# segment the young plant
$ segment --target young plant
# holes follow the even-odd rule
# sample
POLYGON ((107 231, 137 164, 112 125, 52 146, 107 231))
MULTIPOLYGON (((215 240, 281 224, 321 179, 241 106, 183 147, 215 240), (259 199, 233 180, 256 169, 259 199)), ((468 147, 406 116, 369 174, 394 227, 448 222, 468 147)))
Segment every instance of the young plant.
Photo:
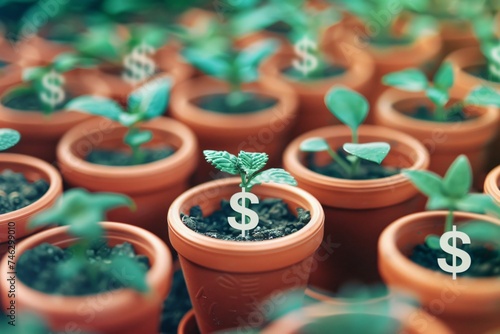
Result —
MULTIPOLYGON (((105 241, 105 234, 100 222, 105 220, 106 211, 119 207, 126 206, 135 210, 135 204, 130 198, 124 195, 113 193, 90 193, 80 188, 76 188, 67 191, 60 197, 54 206, 38 214, 30 220, 29 225, 32 228, 44 227, 54 224, 61 226, 68 226, 68 233, 78 239, 70 246, 72 257, 61 266, 61 275, 67 279, 82 273, 93 279, 98 278, 99 263, 87 260, 88 249, 96 242, 105 241)), ((135 261, 123 255, 117 255, 105 266, 111 275, 116 275, 116 279, 130 287, 142 292, 148 291, 144 269, 135 261), (117 274, 122 272, 124 267, 130 275, 126 282, 117 274)))
POLYGON ((458 101, 450 105, 451 98, 449 91, 452 87, 454 82, 453 66, 448 62, 444 62, 434 76, 432 84, 430 83, 425 75, 421 70, 414 68, 388 74, 382 78, 382 82, 386 85, 407 91, 414 92, 424 92, 435 107, 433 115, 434 121, 439 122, 445 122, 451 120, 456 113, 461 111, 461 105, 466 104, 481 106, 500 106, 500 93, 488 87, 482 86, 476 88, 462 101, 458 101))
POLYGON ((20 141, 21 137, 19 132, 15 130, 6 128, 1 128, 0 131, 0 151, 4 151, 14 146, 20 141))
POLYGON ((116 101, 107 98, 95 96, 80 96, 70 101, 64 108, 68 110, 76 110, 108 118, 119 123, 128 128, 124 138, 124 143, 130 147, 132 154, 134 164, 141 164, 144 160, 144 153, 141 149, 141 145, 145 144, 153 139, 153 135, 152 131, 140 129, 142 123, 153 119, 162 115, 164 112, 168 103, 172 82, 170 78, 161 78, 149 82, 134 90, 128 97, 128 104, 126 112, 116 101))
MULTIPOLYGON (((449 168, 443 178, 432 172, 419 170, 404 170, 403 174, 408 177, 417 189, 429 198, 425 207, 429 210, 447 209, 448 213, 445 224, 443 233, 451 231, 453 224, 455 211, 462 211, 483 214, 489 213, 500 216, 500 207, 495 202, 493 198, 487 194, 469 193, 472 182, 472 172, 469 161, 465 155, 459 155, 449 168)), ((428 246, 434 249, 440 249, 440 237, 435 235, 430 235, 426 237, 426 242, 428 246)), ((484 222, 472 228, 472 233, 481 235, 484 228, 484 222)), ((490 227, 486 227, 487 231, 496 230, 497 242, 500 239, 499 228, 493 229, 490 227)), ((495 240, 495 238, 490 238, 490 240, 495 240)))
POLYGON ((329 145, 325 139, 316 137, 307 139, 302 142, 299 149, 304 152, 321 152, 326 151, 335 162, 337 162, 343 171, 344 177, 351 179, 359 173, 360 161, 362 159, 380 164, 385 158, 390 150, 390 144, 383 142, 376 142, 360 144, 358 138, 358 129, 365 119, 369 110, 369 104, 365 97, 355 91, 342 87, 334 87, 325 95, 325 103, 331 113, 343 123, 351 129, 352 134, 351 143, 344 143, 343 150, 349 154, 345 160, 334 150, 329 145))

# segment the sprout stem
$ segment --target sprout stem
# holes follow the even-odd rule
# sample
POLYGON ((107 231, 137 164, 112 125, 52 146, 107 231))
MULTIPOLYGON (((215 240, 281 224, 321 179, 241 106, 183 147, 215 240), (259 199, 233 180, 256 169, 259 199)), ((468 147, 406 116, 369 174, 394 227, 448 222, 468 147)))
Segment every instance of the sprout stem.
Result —
POLYGON ((445 227, 445 231, 443 232, 448 232, 452 230, 453 222, 454 219, 453 210, 449 210, 449 211, 446 218, 445 227))

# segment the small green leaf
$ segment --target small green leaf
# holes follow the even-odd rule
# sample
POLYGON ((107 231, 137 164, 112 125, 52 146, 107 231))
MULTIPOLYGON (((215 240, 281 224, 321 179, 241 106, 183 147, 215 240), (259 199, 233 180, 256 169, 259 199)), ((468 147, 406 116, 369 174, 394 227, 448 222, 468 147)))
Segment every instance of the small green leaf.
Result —
POLYGON ((193 48, 185 48, 182 52, 183 57, 192 65, 208 75, 216 77, 221 79, 225 79, 230 67, 227 61, 223 56, 217 55, 202 53, 197 49, 193 48))
POLYGON ((236 59, 236 65, 239 71, 244 74, 242 77, 245 82, 252 82, 258 80, 258 69, 263 60, 264 60, 277 50, 279 43, 278 41, 270 39, 252 43, 240 52, 236 59))
POLYGON ((240 166, 242 170, 244 170, 247 175, 251 175, 260 170, 265 166, 269 159, 268 155, 265 153, 255 153, 240 151, 238 157, 238 161, 240 166))
POLYGON ((131 112, 137 109, 139 109, 141 115, 143 115, 142 119, 147 120, 153 119, 162 115, 166 110, 173 82, 171 78, 163 77, 162 78, 156 79, 146 83, 134 91, 129 95, 128 104, 129 109, 131 112))
POLYGON ((428 197, 431 197, 442 193, 442 181, 440 177, 436 174, 432 172, 428 171, 418 170, 403 170, 402 173, 407 177, 408 177, 415 187, 428 197))
POLYGON ((286 171, 280 168, 272 168, 261 172, 256 175, 247 185, 249 191, 254 185, 258 185, 263 183, 267 183, 271 182, 281 184, 286 184, 294 186, 298 186, 296 180, 286 171))
POLYGON ((479 86, 469 93, 465 100, 466 103, 477 106, 491 106, 500 107, 500 93, 494 89, 490 87, 484 86, 479 86))
POLYGON ((427 96, 435 105, 443 107, 444 106, 448 103, 449 99, 449 94, 447 91, 443 91, 439 89, 433 87, 429 87, 426 91, 427 96))
POLYGON ((43 67, 39 66, 40 67, 31 67, 23 69, 22 74, 22 80, 25 82, 29 82, 39 80, 47 73, 51 70, 47 67, 43 67))
POLYGON ((358 93, 350 89, 338 86, 329 90, 325 97, 325 103, 331 113, 343 123, 350 127, 354 132, 364 122, 369 110, 369 104, 365 97, 358 93))
POLYGON ((472 182, 472 172, 470 164, 466 156, 464 155, 459 155, 448 169, 443 179, 443 190, 446 195, 452 198, 460 198, 466 195, 470 189, 472 182))
POLYGON ((469 221, 458 226, 458 230, 465 233, 475 242, 484 243, 488 244, 493 243, 500 246, 500 226, 489 222, 481 221, 469 221))
POLYGON ((349 143, 345 143, 342 148, 347 152, 359 158, 370 161, 380 164, 386 157, 390 150, 390 144, 383 142, 373 142, 369 143, 359 144, 349 143))
POLYGON ((115 121, 119 120, 120 116, 124 111, 118 103, 113 100, 104 97, 96 96, 91 96, 87 95, 85 96, 81 96, 74 99, 67 103, 65 107, 66 110, 74 110, 108 118, 115 121))
POLYGON ((454 80, 453 67, 451 63, 449 62, 444 62, 440 67, 435 75, 433 79, 433 83, 435 87, 444 92, 447 92, 453 85, 454 80))
POLYGON ((428 87, 428 80, 423 72, 415 68, 411 68, 406 70, 390 73, 382 77, 382 82, 386 85, 398 88, 407 91, 414 92, 425 91, 428 87))
POLYGON ((468 194, 462 198, 456 201, 456 205, 457 209, 461 211, 477 213, 482 214, 492 214, 500 218, 500 207, 490 195, 486 194, 478 194, 474 193, 472 194, 468 194))
POLYGON ((68 53, 64 53, 59 55, 54 59, 53 63, 53 67, 57 72, 62 73, 69 71, 78 67, 90 67, 96 65, 97 62, 93 59, 89 58, 84 58, 76 54, 68 53))
POLYGON ((124 112, 119 115, 118 122, 124 126, 126 127, 130 127, 135 124, 139 123, 142 119, 142 115, 138 113, 132 113, 134 114, 124 112))
POLYGON ((455 202, 451 200, 447 197, 442 195, 443 194, 437 194, 430 197, 429 197, 427 202, 426 205, 426 209, 429 210, 436 210, 443 209, 454 210, 456 209, 455 202))
POLYGON ((318 137, 314 137, 312 138, 308 138, 301 142, 300 146, 300 150, 304 152, 320 152, 329 150, 329 146, 327 142, 322 138, 318 137))
POLYGON ((15 130, 6 128, 2 128, 1 130, 0 128, 0 151, 3 151, 8 149, 16 145, 20 140, 21 136, 19 132, 15 130))
POLYGON ((239 175, 240 171, 238 167, 238 159, 236 156, 229 153, 225 151, 204 150, 203 153, 207 162, 208 162, 221 171, 224 172, 235 175, 239 175))
POLYGON ((425 242, 428 247, 435 250, 439 250, 441 249, 440 242, 440 237, 436 235, 429 235, 425 238, 425 242))
POLYGON ((133 147, 135 146, 139 146, 148 142, 152 140, 153 136, 153 132, 146 130, 138 132, 136 132, 130 133, 132 132, 128 132, 124 139, 125 143, 133 147))

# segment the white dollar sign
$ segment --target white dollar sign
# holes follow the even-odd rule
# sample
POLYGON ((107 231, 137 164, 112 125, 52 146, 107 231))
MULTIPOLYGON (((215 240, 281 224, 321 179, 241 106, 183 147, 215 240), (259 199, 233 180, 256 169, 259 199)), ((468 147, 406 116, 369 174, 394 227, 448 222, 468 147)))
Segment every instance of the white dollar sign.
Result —
POLYGON ((245 191, 245 188, 242 188, 242 191, 233 195, 230 200, 230 204, 232 209, 241 214, 241 223, 238 223, 235 217, 228 217, 228 221, 231 227, 242 231, 242 237, 245 237, 245 231, 255 228, 258 224, 259 220, 258 214, 254 211, 250 209, 245 206, 246 199, 250 200, 250 204, 255 204, 259 203, 259 199, 255 194, 251 193, 245 191), (251 221, 246 225, 246 217, 248 216, 251 221), (241 200, 241 203, 238 201, 241 200))
POLYGON ((447 263, 446 258, 438 258, 438 265, 442 270, 453 274, 453 280, 457 279, 455 274, 464 272, 470 267, 471 263, 471 259, 469 254, 465 251, 456 247, 456 239, 458 238, 462 240, 463 244, 470 244, 470 239, 468 235, 464 232, 456 231, 456 227, 457 226, 453 225, 453 231, 450 231, 443 234, 440 239, 440 246, 443 251, 452 255, 452 264, 450 265, 447 263), (462 262, 458 267, 455 261, 457 257, 461 258, 462 262), (452 240, 452 245, 449 244, 450 237, 452 240))
POLYGON ((313 51, 317 49, 317 44, 313 41, 307 37, 304 37, 296 43, 294 47, 295 52, 301 58, 300 60, 296 59, 292 62, 294 67, 305 75, 306 75, 311 71, 315 69, 318 65, 318 60, 313 54, 309 53, 309 48, 313 51))
POLYGON ((155 63, 149 56, 154 55, 155 49, 147 44, 143 43, 133 49, 131 53, 124 58, 124 66, 125 70, 122 76, 125 81, 133 85, 136 85, 144 81, 153 75, 156 71, 156 67, 155 63))
POLYGON ((64 78, 60 74, 53 70, 51 70, 42 77, 42 83, 43 89, 40 93, 40 99, 46 104, 54 108, 65 100, 65 91, 61 88, 64 83, 64 78))
POLYGON ((493 60, 489 65, 489 69, 495 78, 500 78, 500 45, 498 45, 493 48, 492 48, 490 52, 491 58, 493 60))

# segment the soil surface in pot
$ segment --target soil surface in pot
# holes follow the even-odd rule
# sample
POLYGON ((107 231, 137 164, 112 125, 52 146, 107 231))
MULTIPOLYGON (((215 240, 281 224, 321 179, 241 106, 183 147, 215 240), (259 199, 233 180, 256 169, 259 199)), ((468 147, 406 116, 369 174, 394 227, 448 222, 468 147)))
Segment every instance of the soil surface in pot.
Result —
POLYGON ((205 217, 200 207, 196 205, 190 209, 189 216, 181 213, 181 218, 184 224, 189 228, 194 231, 209 237, 223 240, 236 241, 260 241, 274 239, 288 235, 298 231, 306 225, 311 219, 310 212, 298 207, 296 216, 283 200, 274 198, 267 198, 265 199, 259 199, 259 204, 251 204, 246 207, 255 212, 259 215, 259 223, 257 227, 248 231, 246 237, 241 237, 241 231, 232 228, 228 222, 228 217, 235 217, 238 222, 241 222, 241 214, 232 209, 229 200, 222 200, 220 209, 205 217))
MULTIPOLYGON (((39 95, 34 91, 30 91, 23 94, 11 94, 7 96, 1 101, 4 106, 18 111, 41 111, 44 109, 44 105, 43 105, 39 95)), ((74 97, 70 94, 65 91, 65 96, 62 102, 61 102, 54 107, 54 113, 59 111, 74 97)))
POLYGON ((434 118, 434 113, 433 109, 423 105, 419 106, 411 111, 404 114, 415 119, 436 122, 452 123, 455 122, 462 122, 476 118, 477 117, 473 115, 469 115, 464 112, 463 106, 459 104, 455 104, 449 111, 446 115, 445 121, 439 121, 434 118))
MULTIPOLYGON (((352 176, 345 171, 338 162, 332 161, 325 165, 318 165, 315 161, 315 153, 307 153, 305 157, 305 166, 309 169, 317 173, 327 176, 337 178, 355 180, 360 180, 377 179, 391 176, 399 173, 400 169, 392 167, 380 165, 374 162, 360 159, 356 174, 352 176)), ((347 159, 347 153, 341 148, 336 151, 337 153, 347 164, 352 165, 347 159)))
POLYGON ((413 43, 414 39, 406 37, 405 37, 383 36, 385 37, 371 38, 365 38, 365 41, 374 46, 377 47, 387 48, 397 46, 407 46, 413 43))
POLYGON ((135 259, 146 272, 150 267, 149 259, 143 255, 137 255, 132 245, 128 241, 110 248, 105 240, 101 240, 92 244, 86 251, 86 255, 88 262, 84 268, 88 270, 92 266, 92 275, 90 270, 68 277, 64 277, 63 268, 67 267, 72 255, 72 248, 62 248, 46 243, 40 245, 23 253, 19 258, 16 268, 18 277, 23 283, 32 288, 45 293, 72 296, 95 294, 128 287, 126 280, 112 275, 109 269, 110 264, 115 256, 123 256, 135 259), (90 279, 93 274, 96 279, 90 279))
MULTIPOLYGON (((480 277, 500 277, 500 250, 489 247, 485 245, 457 244, 457 248, 463 250, 469 254, 471 258, 471 266, 464 273, 457 273, 457 276, 480 277)), ((447 253, 440 249, 432 249, 426 243, 416 245, 410 257, 412 261, 424 267, 432 270, 450 274, 442 270, 439 266, 437 260, 439 258, 446 258, 448 264, 452 264, 452 255, 447 253)), ((457 256, 457 266, 461 264, 462 262, 461 258, 457 256)))
POLYGON ((183 274, 181 270, 177 270, 173 276, 172 286, 168 298, 164 301, 160 326, 160 333, 163 334, 177 333, 178 326, 182 318, 192 307, 185 281, 183 274))
POLYGON ((143 154, 141 163, 135 163, 131 152, 127 152, 115 150, 96 149, 91 151, 86 157, 86 161, 96 164, 110 166, 130 166, 140 164, 146 164, 164 159, 172 155, 175 151, 171 146, 161 146, 163 147, 151 148, 142 149, 143 154))
POLYGON ((287 67, 281 72, 286 76, 293 80, 306 82, 331 78, 336 76, 340 76, 346 72, 346 68, 342 66, 333 64, 329 64, 320 70, 314 70, 310 73, 306 74, 300 71, 293 66, 287 67))
POLYGON ((28 181, 22 173, 16 173, 8 169, 1 172, 0 175, 0 214, 8 213, 25 207, 33 203, 42 197, 46 193, 49 188, 49 183, 43 179, 40 179, 33 182, 28 181))
POLYGON ((206 110, 226 114, 241 114, 257 112, 263 110, 273 107, 278 103, 278 100, 267 95, 251 92, 242 92, 241 97, 241 102, 234 106, 229 104, 228 99, 229 94, 225 93, 209 94, 211 95, 202 96, 192 100, 191 102, 200 108, 206 110))
POLYGON ((465 72, 484 80, 492 82, 500 82, 500 79, 497 79, 491 75, 490 75, 487 64, 483 64, 481 65, 469 66, 464 68, 465 72))

